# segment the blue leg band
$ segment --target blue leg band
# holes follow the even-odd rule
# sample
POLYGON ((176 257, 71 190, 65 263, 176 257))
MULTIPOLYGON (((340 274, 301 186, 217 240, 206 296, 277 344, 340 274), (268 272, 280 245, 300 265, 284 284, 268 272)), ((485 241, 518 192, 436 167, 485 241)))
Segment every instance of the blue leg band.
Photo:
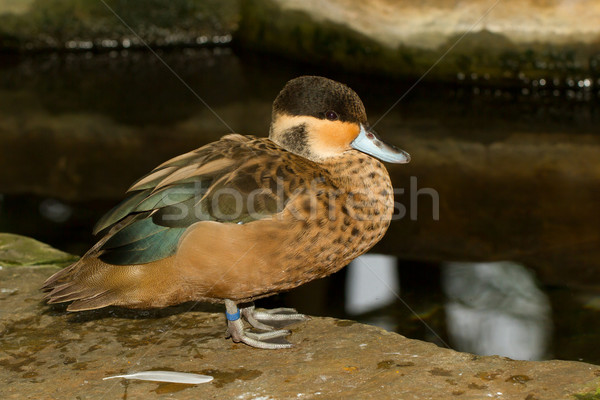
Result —
POLYGON ((240 319, 240 311, 241 310, 237 309, 237 312, 233 314, 231 314, 227 312, 225 313, 228 321, 235 321, 239 319, 240 319))

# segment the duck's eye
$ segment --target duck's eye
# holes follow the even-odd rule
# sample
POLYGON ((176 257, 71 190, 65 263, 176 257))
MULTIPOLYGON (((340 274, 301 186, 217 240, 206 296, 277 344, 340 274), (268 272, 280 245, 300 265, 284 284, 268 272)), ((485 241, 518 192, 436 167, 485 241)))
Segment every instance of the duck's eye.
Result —
POLYGON ((325 112, 325 116, 328 120, 333 121, 338 119, 339 118, 337 113, 334 111, 330 111, 332 110, 325 112))

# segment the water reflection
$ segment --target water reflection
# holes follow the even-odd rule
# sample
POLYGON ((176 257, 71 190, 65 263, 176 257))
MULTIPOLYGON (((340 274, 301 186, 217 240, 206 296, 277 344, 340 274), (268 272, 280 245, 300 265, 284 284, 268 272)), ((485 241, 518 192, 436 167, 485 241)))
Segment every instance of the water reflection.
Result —
POLYGON ((547 358, 551 327, 551 309, 548 297, 537 287, 532 274, 523 265, 508 261, 502 262, 474 263, 450 262, 443 266, 443 287, 448 299, 445 305, 448 333, 454 347, 458 350, 483 355, 500 355, 515 359, 536 360, 547 358))
MULTIPOLYGON (((538 287, 533 273, 521 264, 511 261, 474 263, 460 262, 449 262, 441 264, 441 275, 428 274, 431 279, 440 281, 440 296, 435 294, 435 286, 427 287, 422 284, 407 281, 419 281, 408 269, 400 267, 396 257, 373 254, 367 254, 352 262, 347 268, 345 280, 345 300, 344 307, 347 317, 413 337, 410 333, 415 331, 409 324, 422 324, 425 338, 432 339, 431 335, 437 336, 438 345, 444 345, 442 337, 447 338, 454 349, 481 355, 498 355, 517 359, 534 360, 547 359, 551 355, 552 321, 550 301, 548 295, 538 287), (436 307, 422 299, 428 296, 444 304, 444 315, 436 315, 436 307), (445 315, 445 327, 435 320, 445 315), (401 289, 401 276, 405 285, 401 289), (415 297, 414 289, 419 292, 415 297), (397 311, 391 312, 394 307, 397 311)), ((302 307, 301 303, 294 306, 302 307)))
POLYGON ((64 223, 72 216, 73 212, 72 207, 58 200, 49 198, 44 200, 40 203, 39 210, 41 215, 45 218, 51 221, 58 223, 64 223))
MULTIPOLYGON (((376 254, 365 254, 352 262, 347 268, 345 310, 348 315, 353 317, 386 307, 396 302, 399 294, 399 278, 396 257, 376 254)), ((388 315, 375 315, 363 318, 364 322, 381 327, 388 330, 395 330, 395 321, 388 315)))

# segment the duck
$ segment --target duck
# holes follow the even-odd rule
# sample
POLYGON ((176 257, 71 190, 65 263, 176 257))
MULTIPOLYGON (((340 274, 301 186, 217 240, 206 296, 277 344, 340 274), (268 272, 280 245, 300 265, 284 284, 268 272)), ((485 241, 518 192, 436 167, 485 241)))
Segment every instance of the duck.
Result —
POLYGON ((281 327, 309 319, 293 309, 258 310, 254 305, 255 300, 288 290, 336 272, 373 247, 384 235, 390 224, 394 208, 393 187, 384 163, 406 163, 411 160, 408 153, 382 141, 368 123, 364 105, 357 93, 344 84, 320 76, 301 76, 288 81, 274 100, 268 138, 229 134, 214 142, 166 161, 131 185, 124 200, 104 215, 93 228, 98 242, 76 262, 49 277, 42 286, 47 304, 69 302, 67 311, 74 312, 113 306, 137 309, 161 308, 190 301, 224 304, 228 339, 257 348, 280 349, 293 346, 286 338, 291 332, 281 327))

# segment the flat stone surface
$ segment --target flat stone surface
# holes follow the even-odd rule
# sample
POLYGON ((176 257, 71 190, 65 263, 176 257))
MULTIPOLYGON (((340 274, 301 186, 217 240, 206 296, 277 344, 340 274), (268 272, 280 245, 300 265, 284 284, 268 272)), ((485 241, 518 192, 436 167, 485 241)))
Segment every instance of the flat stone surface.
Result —
POLYGON ((45 278, 57 270, 54 266, 8 267, 3 264, 0 275, 0 393, 2 399, 78 398, 83 399, 133 398, 224 399, 358 398, 445 399, 481 399, 486 398, 543 400, 596 398, 600 382, 600 366, 576 362, 558 361, 530 362, 460 353, 352 321, 318 318, 293 326, 290 341, 296 345, 293 349, 276 351, 259 350, 224 339, 225 320, 218 307, 183 305, 162 310, 134 311, 113 308, 69 315, 61 305, 49 307, 42 303, 39 288, 45 278), (168 370, 206 374, 215 378, 211 383, 196 385, 173 384, 127 380, 102 380, 103 377, 146 370, 168 370))

